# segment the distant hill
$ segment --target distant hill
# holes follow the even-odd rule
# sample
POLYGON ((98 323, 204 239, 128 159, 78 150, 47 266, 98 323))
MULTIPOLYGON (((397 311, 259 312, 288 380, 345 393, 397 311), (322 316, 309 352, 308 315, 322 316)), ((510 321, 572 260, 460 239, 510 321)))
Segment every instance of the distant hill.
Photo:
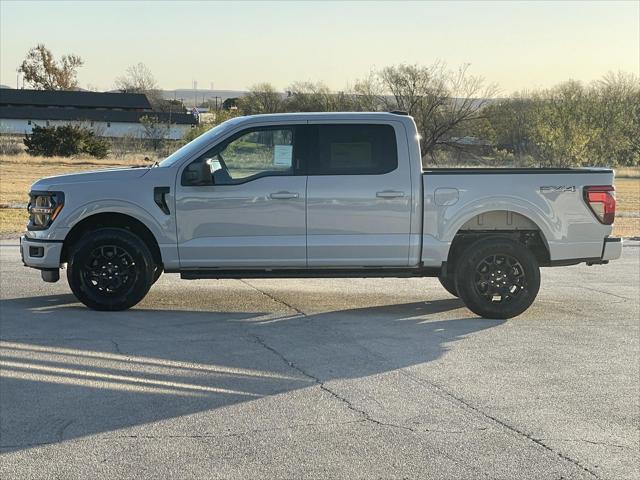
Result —
POLYGON ((182 100, 185 106, 194 106, 197 98, 197 104, 200 104, 207 100, 211 100, 215 101, 215 97, 218 97, 218 102, 222 103, 225 99, 244 96, 248 93, 247 91, 231 90, 216 90, 200 89, 196 90, 190 89, 178 89, 174 90, 161 90, 163 98, 170 100, 177 99, 182 100))

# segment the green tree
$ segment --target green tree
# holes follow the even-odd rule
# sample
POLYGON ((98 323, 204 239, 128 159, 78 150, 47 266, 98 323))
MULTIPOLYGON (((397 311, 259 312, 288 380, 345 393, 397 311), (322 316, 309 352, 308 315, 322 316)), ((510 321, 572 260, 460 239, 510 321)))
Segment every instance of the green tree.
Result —
POLYGON ((595 138, 592 146, 593 154, 599 164, 611 164, 612 160, 621 165, 636 165, 640 164, 640 109, 640 80, 636 75, 620 72, 606 74, 601 80, 594 83, 592 87, 592 94, 595 105, 593 113, 593 121, 600 126, 602 134, 595 138))
POLYGON ((234 108, 237 108, 238 106, 239 97, 229 97, 231 98, 226 98, 222 104, 222 109, 226 110, 230 110, 234 108))
POLYGON ((591 110, 593 106, 588 91, 579 81, 568 81, 550 90, 538 92, 532 96, 533 100, 532 118, 534 153, 539 162, 545 166, 557 166, 562 167, 588 165, 593 163, 590 157, 590 144, 601 131, 598 125, 589 121, 592 114, 591 110))
POLYGON ((490 126, 491 132, 489 136, 498 148, 507 150, 520 157, 532 154, 532 103, 532 99, 525 93, 516 93, 510 98, 499 100, 487 106, 483 112, 490 126))
POLYGON ((529 156, 539 164, 548 166, 613 165, 638 165, 640 161, 640 139, 637 133, 640 129, 640 83, 637 76, 623 73, 609 73, 600 80, 586 86, 576 81, 568 81, 550 89, 518 94, 489 106, 485 111, 495 135, 496 145, 520 156, 529 156))

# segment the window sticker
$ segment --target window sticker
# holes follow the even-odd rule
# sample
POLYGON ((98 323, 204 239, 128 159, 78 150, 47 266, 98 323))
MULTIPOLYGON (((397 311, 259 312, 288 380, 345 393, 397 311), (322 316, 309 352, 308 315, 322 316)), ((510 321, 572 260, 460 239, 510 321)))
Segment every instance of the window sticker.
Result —
POLYGON ((339 143, 337 142, 330 145, 330 167, 336 169, 356 169, 361 168, 365 169, 372 164, 372 150, 370 142, 361 142, 339 143))
POLYGON ((293 145, 275 145, 274 148, 273 165, 281 167, 292 167, 292 161, 293 145))

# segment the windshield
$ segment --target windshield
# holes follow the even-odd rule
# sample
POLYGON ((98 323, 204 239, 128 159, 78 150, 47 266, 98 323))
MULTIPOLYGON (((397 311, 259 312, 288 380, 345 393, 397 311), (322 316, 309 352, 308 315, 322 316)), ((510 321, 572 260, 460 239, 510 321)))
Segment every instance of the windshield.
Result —
POLYGON ((183 146, 177 150, 157 165, 160 167, 170 167, 178 161, 208 146, 213 140, 224 132, 231 128, 241 121, 241 117, 237 117, 226 121, 197 137, 197 138, 183 146))

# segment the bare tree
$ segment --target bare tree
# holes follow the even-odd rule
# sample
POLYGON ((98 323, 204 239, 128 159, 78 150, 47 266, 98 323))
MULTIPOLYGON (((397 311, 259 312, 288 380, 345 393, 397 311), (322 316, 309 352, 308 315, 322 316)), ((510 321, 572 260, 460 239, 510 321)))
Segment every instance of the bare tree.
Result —
POLYGON ((283 111, 283 97, 270 83, 260 83, 250 87, 248 94, 238 100, 238 105, 241 111, 245 114, 277 113, 283 111))
POLYGON ((295 82, 287 88, 287 110, 295 112, 336 111, 340 109, 340 95, 333 92, 322 82, 295 82))
POLYGON ((78 68, 82 66, 84 62, 79 56, 73 54, 63 55, 58 62, 50 50, 46 48, 44 44, 40 44, 30 49, 25 59, 17 70, 23 74, 25 82, 30 86, 36 89, 49 90, 72 90, 78 88, 77 72, 78 68))
POLYGON ((385 93, 385 91, 376 72, 372 72, 369 76, 356 82, 353 87, 349 89, 349 94, 352 110, 357 111, 370 111, 391 110, 389 100, 385 93))
POLYGON ((142 124, 144 131, 144 136, 155 152, 163 146, 165 140, 168 136, 170 129, 170 124, 161 122, 159 118, 155 115, 146 115, 140 118, 140 123, 142 124))
POLYGON ((481 77, 468 75, 468 65, 464 65, 454 72, 448 71, 444 62, 436 62, 430 66, 404 65, 391 66, 372 73, 367 79, 358 81, 352 93, 353 101, 369 110, 400 110, 408 112, 416 121, 421 138, 422 155, 429 155, 433 158, 437 148, 444 145, 455 148, 459 148, 450 141, 452 133, 463 125, 482 118, 482 110, 490 99, 497 94, 497 87, 493 85, 486 85, 481 77))
POLYGON ((473 76, 468 73, 468 64, 460 67, 457 71, 451 72, 447 71, 443 68, 438 70, 432 80, 432 88, 425 97, 422 106, 415 115, 421 136, 421 148, 424 155, 429 154, 433 159, 436 147, 442 145, 459 148, 450 141, 451 133, 460 127, 483 118, 483 110, 498 92, 496 84, 485 84, 483 77, 473 76))
POLYGON ((118 77, 115 81, 116 87, 127 92, 140 93, 144 93, 158 89, 156 80, 148 67, 144 64, 140 62, 127 68, 125 75, 118 77))
MULTIPOLYGON (((437 62, 431 66, 401 65, 387 67, 379 72, 379 79, 384 89, 392 95, 394 108, 405 111, 414 117, 428 115, 442 104, 446 98, 447 94, 444 84, 444 64, 437 62)), ((383 102, 390 107, 387 96, 383 102)))
POLYGON ((116 78, 115 82, 116 88, 128 93, 141 93, 146 95, 154 109, 165 110, 165 104, 155 78, 150 70, 145 64, 140 62, 127 68, 125 75, 116 78))

